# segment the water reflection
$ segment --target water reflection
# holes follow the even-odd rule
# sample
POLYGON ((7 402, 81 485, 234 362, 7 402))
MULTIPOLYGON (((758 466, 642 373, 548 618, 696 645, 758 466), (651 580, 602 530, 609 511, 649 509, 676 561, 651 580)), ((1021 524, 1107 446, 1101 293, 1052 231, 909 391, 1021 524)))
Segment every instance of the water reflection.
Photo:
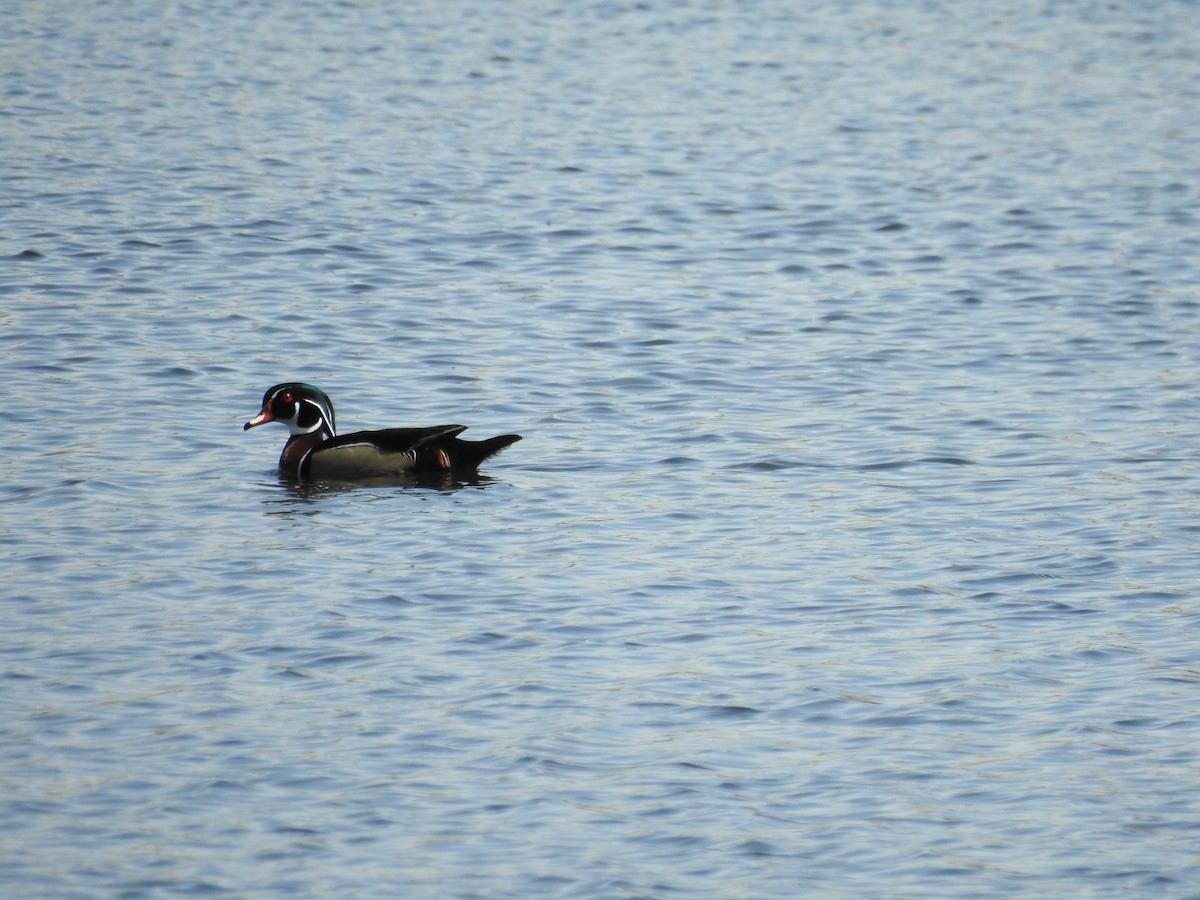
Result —
MULTIPOLYGON (((483 488, 498 482, 496 479, 473 470, 450 470, 382 476, 350 482, 342 481, 299 481, 280 474, 279 483, 290 501, 313 502, 335 495, 365 490, 392 488, 410 491, 414 490, 431 491, 450 494, 467 488, 483 488)), ((267 503, 280 503, 279 498, 270 498, 267 503)))

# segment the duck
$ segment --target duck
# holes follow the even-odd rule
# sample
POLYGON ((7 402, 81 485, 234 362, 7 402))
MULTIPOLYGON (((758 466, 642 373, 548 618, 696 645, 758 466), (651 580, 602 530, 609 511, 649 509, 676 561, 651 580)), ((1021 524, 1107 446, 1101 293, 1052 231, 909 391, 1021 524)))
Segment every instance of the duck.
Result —
POLYGON ((453 425, 361 431, 340 435, 336 431, 334 406, 328 395, 318 387, 304 382, 287 382, 272 386, 264 394, 260 412, 244 424, 243 431, 271 422, 283 423, 291 432, 279 459, 279 470, 286 476, 299 480, 350 481, 452 470, 472 470, 485 460, 521 439, 520 435, 508 434, 477 441, 463 440, 458 437, 468 426, 453 425))

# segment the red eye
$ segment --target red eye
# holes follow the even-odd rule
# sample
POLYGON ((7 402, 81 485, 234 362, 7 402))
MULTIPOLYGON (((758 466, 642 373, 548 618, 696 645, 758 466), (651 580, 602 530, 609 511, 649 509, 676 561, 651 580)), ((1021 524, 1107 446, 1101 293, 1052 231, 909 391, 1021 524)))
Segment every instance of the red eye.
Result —
POLYGON ((279 398, 283 403, 288 404, 295 402, 295 399, 292 393, 288 392, 284 392, 279 398))

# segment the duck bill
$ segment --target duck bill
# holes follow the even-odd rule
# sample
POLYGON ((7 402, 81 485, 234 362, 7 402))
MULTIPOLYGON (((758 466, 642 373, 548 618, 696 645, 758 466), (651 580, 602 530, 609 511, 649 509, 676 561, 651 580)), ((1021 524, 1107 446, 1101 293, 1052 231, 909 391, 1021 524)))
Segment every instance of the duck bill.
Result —
POLYGON ((274 420, 269 411, 264 408, 261 412, 249 421, 244 424, 243 430, 247 430, 274 420))

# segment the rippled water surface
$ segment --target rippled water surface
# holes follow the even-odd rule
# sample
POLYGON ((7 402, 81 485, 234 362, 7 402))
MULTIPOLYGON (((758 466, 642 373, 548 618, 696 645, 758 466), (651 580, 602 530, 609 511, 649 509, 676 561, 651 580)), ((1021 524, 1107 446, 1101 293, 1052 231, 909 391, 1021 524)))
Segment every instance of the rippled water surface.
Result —
POLYGON ((1200 399, 1200 114, 1200 12, 1194 3, 576 2, 119 3, 89 8, 54 0, 0 10, 0 375, 6 442, 0 461, 0 880, 12 896, 687 897, 1197 896, 1200 892, 1200 399), (312 380, 334 396, 342 430, 462 422, 476 438, 515 430, 525 436, 470 482, 297 488, 274 471, 284 429, 240 430, 272 382, 312 380))

